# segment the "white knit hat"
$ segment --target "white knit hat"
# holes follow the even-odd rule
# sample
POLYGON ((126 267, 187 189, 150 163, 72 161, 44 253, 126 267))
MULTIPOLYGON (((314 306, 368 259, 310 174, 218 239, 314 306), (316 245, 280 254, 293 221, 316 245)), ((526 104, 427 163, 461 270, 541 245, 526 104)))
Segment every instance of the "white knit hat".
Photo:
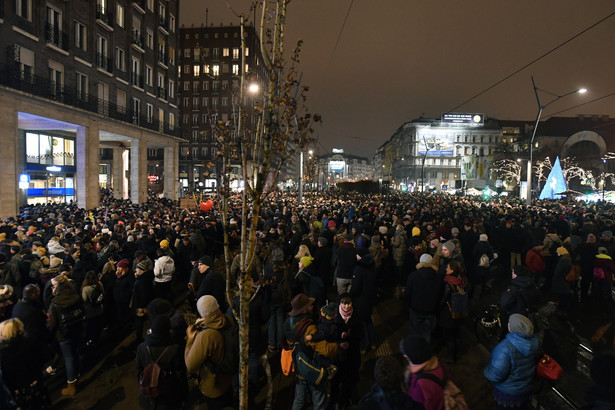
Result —
POLYGON ((209 295, 205 295, 198 299, 197 304, 197 309, 201 318, 205 318, 214 312, 219 309, 219 305, 217 301, 213 296, 209 295))

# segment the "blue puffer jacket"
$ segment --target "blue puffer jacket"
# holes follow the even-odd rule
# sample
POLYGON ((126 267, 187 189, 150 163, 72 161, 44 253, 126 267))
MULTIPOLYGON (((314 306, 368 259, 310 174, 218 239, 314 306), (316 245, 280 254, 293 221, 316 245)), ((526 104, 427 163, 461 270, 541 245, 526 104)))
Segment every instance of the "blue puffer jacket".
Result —
POLYGON ((509 333, 504 340, 497 345, 492 351, 490 362, 484 370, 484 375, 493 385, 497 390, 505 394, 512 395, 520 395, 528 393, 532 390, 536 364, 536 353, 538 349, 538 339, 535 335, 531 336, 527 336, 517 333, 509 333))

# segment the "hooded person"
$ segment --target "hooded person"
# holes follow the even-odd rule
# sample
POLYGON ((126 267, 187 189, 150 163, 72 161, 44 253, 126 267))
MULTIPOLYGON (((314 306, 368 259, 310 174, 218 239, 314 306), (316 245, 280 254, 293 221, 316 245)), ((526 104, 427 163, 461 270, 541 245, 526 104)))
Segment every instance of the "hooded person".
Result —
POLYGON ((377 273, 373 257, 368 248, 359 248, 357 251, 357 264, 354 269, 353 276, 349 293, 352 298, 354 307, 358 318, 362 325, 361 346, 361 351, 364 353, 368 345, 374 350, 376 349, 373 325, 371 317, 373 308, 377 295, 378 284, 377 281, 377 273))
POLYGON ((151 363, 158 359, 157 363, 166 374, 165 381, 171 383, 155 398, 140 397, 140 401, 144 408, 155 409, 171 409, 178 408, 188 393, 188 388, 186 374, 186 368, 183 357, 184 353, 180 345, 174 343, 170 333, 171 323, 167 315, 159 315, 153 319, 144 341, 137 346, 136 358, 135 362, 137 381, 141 379, 144 369, 151 363))
POLYGON ((519 314, 511 314, 508 323, 509 334, 493 349, 489 363, 483 372, 486 378, 492 383, 494 400, 502 408, 525 408, 532 396, 536 362, 535 356, 539 347, 538 339, 534 332, 533 324, 526 316, 519 314))
POLYGON ((232 400, 232 375, 216 374, 210 369, 210 363, 221 363, 224 356, 224 339, 220 329, 233 325, 230 318, 221 312, 216 298, 210 295, 203 295, 196 301, 197 308, 200 318, 186 330, 186 344, 184 352, 184 357, 187 370, 199 374, 199 389, 204 398, 208 408, 223 408, 230 405, 232 400))
POLYGON ((400 350, 407 362, 407 367, 405 373, 405 382, 409 396, 413 400, 423 405, 426 410, 435 410, 444 408, 444 392, 440 385, 434 382, 423 375, 425 373, 429 374, 441 380, 449 376, 448 371, 442 366, 437 357, 432 351, 430 345, 424 338, 417 336, 408 336, 400 341, 400 350))

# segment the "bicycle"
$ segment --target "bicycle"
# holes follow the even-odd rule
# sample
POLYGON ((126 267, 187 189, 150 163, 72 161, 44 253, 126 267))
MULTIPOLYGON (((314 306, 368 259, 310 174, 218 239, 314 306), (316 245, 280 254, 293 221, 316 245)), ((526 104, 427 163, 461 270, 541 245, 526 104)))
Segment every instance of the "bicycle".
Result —
POLYGON ((477 319, 475 325, 475 331, 478 341, 490 351, 501 341, 503 335, 502 314, 500 306, 496 304, 491 304, 484 307, 481 315, 477 319))

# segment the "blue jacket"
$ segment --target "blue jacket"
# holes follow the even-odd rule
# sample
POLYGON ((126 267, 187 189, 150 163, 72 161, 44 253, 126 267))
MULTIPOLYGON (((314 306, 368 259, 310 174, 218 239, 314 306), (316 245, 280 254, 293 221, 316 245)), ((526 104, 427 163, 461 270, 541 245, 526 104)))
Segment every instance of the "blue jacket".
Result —
POLYGON ((509 333, 504 340, 499 343, 492 351, 490 361, 488 365, 484 370, 484 375, 493 385, 499 391, 508 395, 523 395, 532 391, 536 364, 536 358, 535 356, 539 346, 538 339, 535 335, 527 336, 517 333, 509 333))

